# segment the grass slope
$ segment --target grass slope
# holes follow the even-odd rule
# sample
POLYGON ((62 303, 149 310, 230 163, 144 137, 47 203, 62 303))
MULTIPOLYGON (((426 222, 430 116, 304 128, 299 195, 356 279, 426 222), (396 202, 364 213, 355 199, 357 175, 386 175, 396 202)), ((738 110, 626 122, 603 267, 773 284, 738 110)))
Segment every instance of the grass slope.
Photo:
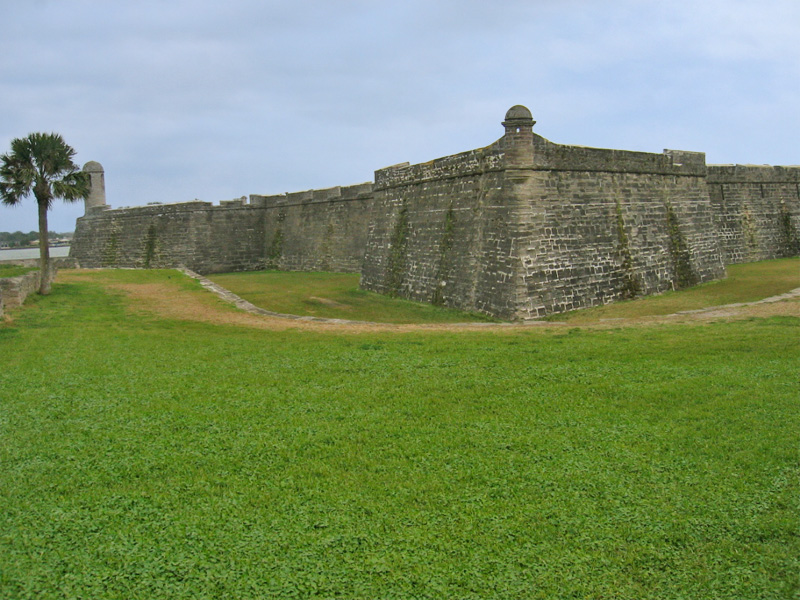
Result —
POLYGON ((0 264, 0 278, 6 278, 19 276, 24 274, 38 269, 38 267, 27 267, 12 265, 8 265, 0 264))
POLYGON ((287 314, 389 323, 439 323, 496 321, 486 316, 394 298, 359 289, 359 275, 346 273, 314 273, 263 271, 255 272, 220 274, 208 276, 211 280, 255 305, 270 311, 287 314))
MULTIPOLYGON (((800 321, 790 318, 637 329, 338 335, 294 330, 274 332, 164 320, 126 310, 126 300, 87 278, 84 283, 56 284, 50 297, 36 297, 7 325, 0 325, 0 597, 5 598, 670 598, 793 598, 800 592, 800 406, 796 397, 800 365, 800 321)), ((167 274, 147 273, 147 277, 169 283, 167 274)))

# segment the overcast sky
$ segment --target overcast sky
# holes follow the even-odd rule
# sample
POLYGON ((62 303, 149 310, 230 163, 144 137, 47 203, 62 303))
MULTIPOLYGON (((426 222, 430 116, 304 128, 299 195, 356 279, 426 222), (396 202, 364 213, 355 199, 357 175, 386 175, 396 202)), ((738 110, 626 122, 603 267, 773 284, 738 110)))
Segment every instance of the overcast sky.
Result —
MULTIPOLYGON (((667 148, 706 152, 708 163, 800 164, 800 2, 796 0, 706 0, 700 1, 598 0, 193 0, 0 0, 3 20, 0 53, 0 153, 9 152, 11 139, 37 131, 58 131, 76 150, 79 165, 94 159, 105 167, 108 203, 115 207, 198 199, 215 202, 254 193, 270 194, 371 181, 375 169, 405 161, 420 162, 487 145, 501 136, 504 113, 512 104, 528 105, 537 121, 534 131, 556 143, 657 152, 667 148)), ((0 207, 0 231, 37 230, 35 203, 30 198, 17 208, 0 207)), ((57 202, 50 216, 50 230, 71 231, 84 207, 57 202)))

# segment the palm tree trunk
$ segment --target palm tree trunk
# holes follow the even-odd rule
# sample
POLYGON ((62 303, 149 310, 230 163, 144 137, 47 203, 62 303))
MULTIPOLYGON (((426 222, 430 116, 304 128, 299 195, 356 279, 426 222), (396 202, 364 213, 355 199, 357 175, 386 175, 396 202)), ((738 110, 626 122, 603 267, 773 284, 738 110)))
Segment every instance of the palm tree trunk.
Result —
POLYGON ((40 295, 48 295, 51 290, 50 275, 50 263, 49 250, 48 227, 47 216, 48 206, 46 202, 37 201, 38 207, 39 233, 40 263, 40 269, 41 279, 39 291, 40 295))

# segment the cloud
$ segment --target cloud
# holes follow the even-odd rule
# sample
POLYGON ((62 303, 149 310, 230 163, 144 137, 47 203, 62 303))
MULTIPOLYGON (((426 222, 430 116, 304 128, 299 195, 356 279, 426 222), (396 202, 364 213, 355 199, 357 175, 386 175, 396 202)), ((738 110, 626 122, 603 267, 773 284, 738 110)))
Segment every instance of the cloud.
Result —
MULTIPOLYGON (((250 193, 271 193, 366 181, 376 168, 407 160, 418 162, 488 144, 501 135, 500 122, 507 107, 522 102, 533 110, 537 131, 556 142, 659 152, 666 146, 703 151, 715 162, 796 162, 800 65, 795 31, 800 7, 794 0, 766 0, 755 5, 741 0, 714 0, 690 6, 685 2, 509 0, 490 3, 474 0, 412 0, 401 2, 299 0, 294 2, 244 0, 105 3, 94 0, 25 1, 5 0, 0 52, 15 59, 0 63, 0 152, 8 148, 11 138, 42 130, 58 131, 77 149, 80 161, 97 160, 105 166, 109 200, 115 206, 194 199, 218 200, 250 193)), ((35 228, 35 215, 0 207, 0 228, 35 228)), ((76 215, 55 210, 54 219, 59 229, 71 229, 76 215)))

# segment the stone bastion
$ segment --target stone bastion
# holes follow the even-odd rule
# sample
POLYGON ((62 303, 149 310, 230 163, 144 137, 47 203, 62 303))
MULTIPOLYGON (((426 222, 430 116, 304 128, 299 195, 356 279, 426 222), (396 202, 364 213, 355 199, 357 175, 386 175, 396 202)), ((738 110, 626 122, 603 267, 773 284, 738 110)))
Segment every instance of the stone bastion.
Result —
POLYGON ((256 195, 214 204, 198 201, 115 209, 106 204, 103 167, 97 162, 86 163, 93 185, 84 216, 78 219, 70 255, 83 267, 169 268, 183 266, 203 274, 264 269, 359 272, 363 289, 519 321, 689 286, 723 277, 726 264, 800 255, 800 166, 707 165, 702 152, 667 150, 657 154, 555 144, 533 132, 535 122, 527 107, 516 105, 505 114, 502 137, 488 146, 414 165, 401 164, 377 170, 371 183, 277 195, 256 195))

